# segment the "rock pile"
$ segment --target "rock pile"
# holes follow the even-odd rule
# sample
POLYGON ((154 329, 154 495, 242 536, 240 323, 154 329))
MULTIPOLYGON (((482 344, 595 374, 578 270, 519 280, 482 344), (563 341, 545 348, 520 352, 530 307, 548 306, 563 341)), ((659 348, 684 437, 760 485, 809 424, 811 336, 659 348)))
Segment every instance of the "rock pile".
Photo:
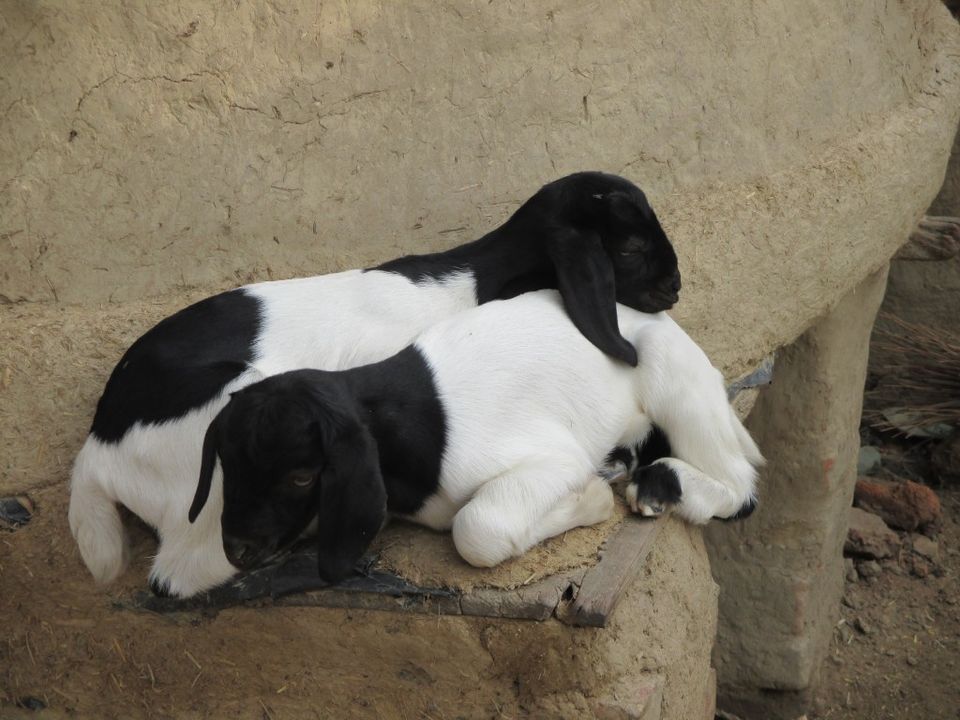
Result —
MULTIPOLYGON (((846 561, 846 578, 849 583, 861 580, 874 583, 884 570, 900 574, 907 573, 922 578, 939 571, 940 557, 936 534, 941 522, 941 503, 935 492, 925 485, 900 478, 885 480, 861 476, 857 481, 844 550, 846 561)), ((871 470, 880 466, 878 462, 868 462, 871 470)))

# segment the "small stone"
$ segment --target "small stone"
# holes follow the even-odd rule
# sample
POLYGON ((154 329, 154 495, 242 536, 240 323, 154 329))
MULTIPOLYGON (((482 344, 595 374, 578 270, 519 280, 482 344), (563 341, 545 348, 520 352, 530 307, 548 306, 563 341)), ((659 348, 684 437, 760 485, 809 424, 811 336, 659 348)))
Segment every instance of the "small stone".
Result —
POLYGON ((861 617, 857 617, 854 621, 854 626, 857 631, 864 635, 868 635, 873 634, 874 630, 873 626, 866 622, 861 617))
POLYGON ((23 696, 23 697, 16 699, 14 705, 32 711, 44 710, 47 706, 43 700, 32 696, 23 696))
POLYGON ((859 477, 856 484, 854 499, 854 504, 858 507, 880 516, 889 526, 909 531, 938 526, 941 516, 941 507, 939 499, 935 492, 928 487, 908 480, 895 482, 881 482, 859 477))
POLYGON ((850 512, 847 539, 844 546, 845 554, 863 558, 871 558, 875 559, 891 557, 898 552, 900 545, 900 537, 885 525, 882 519, 875 515, 858 508, 851 508, 850 512))
POLYGON ((912 537, 912 548, 914 552, 935 563, 938 563, 940 557, 939 550, 939 546, 937 542, 922 535, 916 535, 912 537))
POLYGON ((844 645, 850 644, 853 638, 853 632, 850 626, 845 622, 841 622, 837 629, 839 642, 844 645))
POLYGON ((913 576, 920 578, 926 578, 934 568, 930 563, 920 556, 915 555, 912 556, 910 561, 911 565, 910 569, 913 576))
POLYGON ((859 451, 857 469, 858 475, 870 475, 881 467, 881 455, 879 449, 873 446, 862 446, 859 451))
POLYGON ((884 571, 898 576, 902 576, 906 574, 903 568, 896 561, 892 562, 885 563, 883 567, 884 571))
POLYGON ((911 666, 915 666, 918 665, 919 661, 916 657, 908 655, 906 659, 907 664, 911 666))
POLYGON ((857 572, 852 558, 844 558, 845 578, 847 582, 858 582, 859 576, 857 572))
POLYGON ((0 527, 12 529, 16 529, 30 521, 34 508, 32 501, 27 496, 20 496, 16 497, 6 497, 0 498, 0 527))
POLYGON ((867 579, 876 578, 882 573, 882 567, 874 560, 866 560, 857 565, 857 570, 861 578, 867 579))
MULTIPOLYGON (((854 609, 858 609, 862 606, 859 600, 851 595, 847 594, 842 597, 842 604, 849 608, 854 609)), ((853 570, 856 572, 856 569, 853 570)))

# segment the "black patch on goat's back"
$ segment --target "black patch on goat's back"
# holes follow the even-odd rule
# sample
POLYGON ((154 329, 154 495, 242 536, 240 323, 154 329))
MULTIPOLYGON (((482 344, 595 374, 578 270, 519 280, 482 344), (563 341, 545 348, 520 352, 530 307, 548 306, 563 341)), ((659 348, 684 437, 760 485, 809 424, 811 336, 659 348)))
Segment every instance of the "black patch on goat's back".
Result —
POLYGON ((466 263, 451 259, 449 252, 420 255, 409 255, 394 259, 372 268, 366 268, 364 272, 375 270, 395 273, 405 277, 416 285, 428 281, 437 281, 455 273, 470 271, 471 267, 466 263))
POLYGON ((417 346, 409 346, 388 360, 343 372, 346 382, 364 410, 362 417, 377 443, 381 471, 387 492, 389 512, 401 514, 414 514, 438 488, 443 455, 447 442, 447 418, 430 367, 417 346))
POLYGON ((637 463, 640 468, 651 464, 656 460, 672 456, 672 449, 668 438, 665 432, 657 425, 653 423, 651 431, 636 448, 637 456, 637 463))
POLYGON ((476 241, 438 253, 404 256, 369 269, 395 273, 403 276, 415 284, 421 284, 427 281, 439 281, 458 273, 470 273, 476 283, 475 292, 477 304, 481 304, 497 299, 507 299, 530 291, 557 286, 556 276, 545 255, 536 242, 535 236, 537 229, 513 218, 510 223, 502 225, 476 241))
POLYGON ((159 423, 179 417, 211 400, 232 380, 245 370, 253 359, 254 345, 261 323, 260 301, 242 289, 236 289, 202 300, 163 320, 142 336, 128 349, 114 369, 99 400, 90 433, 104 442, 118 442, 137 421, 146 424, 159 423))

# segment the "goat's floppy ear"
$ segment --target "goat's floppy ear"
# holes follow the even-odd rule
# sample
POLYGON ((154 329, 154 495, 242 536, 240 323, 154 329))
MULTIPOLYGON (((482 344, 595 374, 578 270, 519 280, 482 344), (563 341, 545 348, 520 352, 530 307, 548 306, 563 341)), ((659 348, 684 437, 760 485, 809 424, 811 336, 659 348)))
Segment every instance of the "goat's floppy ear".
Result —
POLYGON ((190 524, 195 521, 204 507, 209 495, 212 483, 212 478, 216 463, 218 450, 217 446, 218 424, 221 415, 219 413, 211 422, 206 431, 202 448, 201 467, 197 489, 188 514, 190 524))
POLYGON ((325 444, 327 461, 321 473, 318 515, 318 568, 320 576, 331 582, 336 582, 349 575, 385 521, 387 497, 380 469, 377 446, 368 430, 357 421, 338 427, 334 436, 325 444))
POLYGON ((547 245, 547 250, 555 268, 559 290, 568 314, 574 324, 589 341, 606 354, 635 367, 638 361, 636 348, 620 334, 617 320, 616 303, 616 285, 613 265, 597 234, 566 230, 556 234, 547 245))

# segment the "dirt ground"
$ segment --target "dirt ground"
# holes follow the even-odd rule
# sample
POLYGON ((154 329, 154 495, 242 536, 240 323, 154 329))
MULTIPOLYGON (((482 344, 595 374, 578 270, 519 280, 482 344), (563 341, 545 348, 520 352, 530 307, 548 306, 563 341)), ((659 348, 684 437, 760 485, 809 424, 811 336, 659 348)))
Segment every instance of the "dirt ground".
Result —
POLYGON ((904 550, 899 557, 881 563, 884 572, 876 579, 847 581, 838 624, 829 656, 822 669, 823 682, 817 697, 816 710, 808 715, 813 720, 893 720, 903 718, 930 720, 955 720, 960 717, 960 489, 938 489, 943 511, 943 523, 937 538, 939 549, 939 565, 927 577, 917 577, 910 572, 909 550, 904 550))

